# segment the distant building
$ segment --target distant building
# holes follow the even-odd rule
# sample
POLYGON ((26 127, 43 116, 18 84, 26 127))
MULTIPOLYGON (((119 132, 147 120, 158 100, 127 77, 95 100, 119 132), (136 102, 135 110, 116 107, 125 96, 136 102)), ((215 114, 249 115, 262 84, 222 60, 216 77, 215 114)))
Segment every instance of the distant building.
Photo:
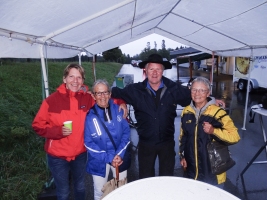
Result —
POLYGON ((178 50, 170 51, 170 57, 173 58, 178 58, 176 57, 181 56, 191 54, 202 52, 198 50, 191 47, 189 47, 187 48, 180 49, 178 50))

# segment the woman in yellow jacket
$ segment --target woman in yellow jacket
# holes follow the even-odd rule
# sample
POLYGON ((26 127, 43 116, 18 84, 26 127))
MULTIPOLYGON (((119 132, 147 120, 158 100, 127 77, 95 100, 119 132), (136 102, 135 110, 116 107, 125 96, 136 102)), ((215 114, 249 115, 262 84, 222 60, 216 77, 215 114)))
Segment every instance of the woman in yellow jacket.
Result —
POLYGON ((187 177, 215 185, 224 183, 226 180, 226 173, 224 173, 217 175, 212 174, 207 151, 207 145, 211 138, 224 143, 227 145, 231 145, 237 143, 240 139, 238 131, 229 115, 222 109, 215 105, 215 100, 210 97, 210 90, 211 88, 209 80, 203 77, 198 77, 192 81, 191 92, 192 101, 190 105, 184 108, 181 118, 181 129, 179 141, 180 142, 179 146, 180 162, 184 169, 187 177))

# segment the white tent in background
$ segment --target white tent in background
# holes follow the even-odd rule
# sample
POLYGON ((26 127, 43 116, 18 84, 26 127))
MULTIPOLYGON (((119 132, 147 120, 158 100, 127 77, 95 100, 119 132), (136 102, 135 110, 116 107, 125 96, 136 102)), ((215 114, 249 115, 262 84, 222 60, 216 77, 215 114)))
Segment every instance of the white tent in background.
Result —
MULTIPOLYGON (((226 0, 222 1, 206 0, 197 1, 189 0, 106 0, 99 1, 87 0, 68 1, 64 0, 49 0, 27 1, 10 0, 1 2, 0 11, 0 57, 35 58, 40 58, 44 67, 44 57, 51 58, 65 58, 74 56, 83 51, 91 56, 109 49, 114 48, 146 36, 155 33, 207 53, 224 56, 241 56, 246 57, 267 55, 267 0, 226 0)), ((47 80, 44 76, 45 86, 47 86, 47 80)), ((45 70, 43 66, 43 74, 46 75, 45 70)))

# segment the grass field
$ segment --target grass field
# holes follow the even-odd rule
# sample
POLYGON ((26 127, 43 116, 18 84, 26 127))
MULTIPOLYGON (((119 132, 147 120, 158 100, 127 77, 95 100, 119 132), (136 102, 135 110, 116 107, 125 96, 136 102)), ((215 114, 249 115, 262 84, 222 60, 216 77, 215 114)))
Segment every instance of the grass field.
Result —
MULTIPOLYGON (((35 134, 31 127, 31 123, 40 106, 43 97, 42 92, 42 86, 41 65, 39 62, 23 63, 10 62, 6 63, 4 62, 0 67, 0 153, 0 188, 1 200, 25 199, 27 200, 36 199, 38 193, 41 191, 44 184, 50 176, 46 166, 46 157, 43 149, 44 139, 35 134)), ((48 62, 49 93, 53 93, 62 82, 63 70, 70 63, 58 62, 48 62)), ((112 85, 114 79, 123 64, 115 63, 96 63, 96 78, 104 78, 112 85)), ((85 84, 91 87, 93 82, 92 63, 83 63, 86 73, 86 77, 85 84)))

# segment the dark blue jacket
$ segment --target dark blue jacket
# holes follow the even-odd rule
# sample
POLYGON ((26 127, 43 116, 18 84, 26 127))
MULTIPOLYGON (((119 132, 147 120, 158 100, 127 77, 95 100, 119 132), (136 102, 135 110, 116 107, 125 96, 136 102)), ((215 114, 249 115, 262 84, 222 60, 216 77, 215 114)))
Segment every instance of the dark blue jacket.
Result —
POLYGON ((105 177, 106 171, 106 164, 111 163, 115 155, 119 155, 123 158, 126 149, 130 142, 130 130, 128 122, 123 118, 123 111, 119 112, 119 107, 110 100, 109 103, 110 108, 112 117, 111 123, 104 121, 104 110, 98 107, 97 104, 94 105, 102 121, 106 126, 111 134, 117 148, 117 151, 115 151, 114 147, 109 137, 95 113, 91 108, 86 117, 85 123, 85 127, 84 138, 85 146, 88 152, 88 160, 86 169, 89 174, 105 177))
POLYGON ((139 136, 139 141, 144 143, 153 145, 169 141, 174 140, 174 133, 175 131, 174 122, 176 115, 176 108, 178 103, 182 106, 186 106, 190 104, 191 99, 190 90, 182 86, 178 83, 176 83, 167 78, 162 77, 164 87, 161 92, 160 102, 157 109, 155 101, 151 94, 151 91, 147 87, 147 78, 142 82, 131 84, 124 88, 125 89, 120 89, 116 87, 112 88, 112 98, 121 98, 127 103, 132 105, 134 109, 135 113, 135 117, 137 121, 137 129, 139 136))

